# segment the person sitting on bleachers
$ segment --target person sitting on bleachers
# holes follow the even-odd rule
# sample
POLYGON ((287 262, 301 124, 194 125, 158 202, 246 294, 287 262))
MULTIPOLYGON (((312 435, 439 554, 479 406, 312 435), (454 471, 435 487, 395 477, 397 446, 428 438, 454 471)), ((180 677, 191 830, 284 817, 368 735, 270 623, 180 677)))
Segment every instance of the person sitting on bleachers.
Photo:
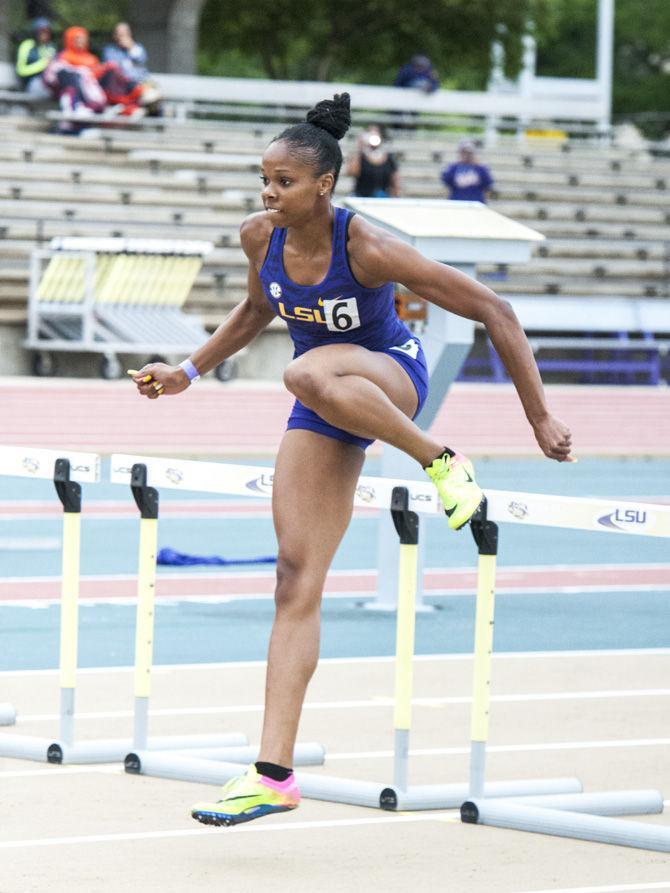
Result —
POLYGON ((427 93, 434 93, 439 87, 439 80, 430 60, 424 55, 417 54, 412 57, 409 63, 402 66, 398 72, 394 81, 394 86, 398 87, 419 89, 427 93))
POLYGON ((458 161, 449 165, 441 174, 442 181, 449 190, 449 199, 453 200, 486 202, 488 193, 493 185, 493 178, 488 167, 477 162, 475 145, 470 139, 460 141, 458 151, 459 157, 458 161))
POLYGON ((160 111, 158 104, 161 97, 159 92, 155 85, 150 82, 150 74, 148 68, 148 56, 145 47, 134 40, 130 26, 125 22, 120 22, 115 25, 112 34, 112 43, 107 44, 103 49, 102 58, 103 62, 115 63, 129 80, 143 85, 142 104, 146 106, 152 106, 151 113, 160 111))
POLYGON ((56 48, 53 42, 50 22, 47 18, 41 17, 35 19, 32 23, 32 36, 23 40, 18 47, 16 63, 16 72, 22 84, 24 90, 31 95, 43 98, 49 98, 52 94, 43 79, 43 74, 56 52, 56 48))
POLYGON ((106 45, 103 50, 102 57, 103 62, 114 62, 129 79, 139 83, 147 81, 149 77, 147 52, 144 46, 133 39, 132 33, 129 25, 124 22, 118 22, 112 32, 112 42, 106 45))
POLYGON ((102 62, 89 51, 89 36, 86 28, 74 26, 67 29, 64 34, 64 49, 51 61, 43 78, 56 94, 64 112, 75 113, 80 117, 101 112, 109 106, 119 115, 136 115, 144 112, 141 108, 144 90, 143 85, 129 79, 115 62, 102 62))

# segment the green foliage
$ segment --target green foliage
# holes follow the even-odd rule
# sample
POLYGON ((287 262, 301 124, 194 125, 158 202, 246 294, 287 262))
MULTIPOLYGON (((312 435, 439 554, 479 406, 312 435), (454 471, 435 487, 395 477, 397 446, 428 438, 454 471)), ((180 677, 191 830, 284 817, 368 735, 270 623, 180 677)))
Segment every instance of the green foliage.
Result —
POLYGON ((76 0, 54 0, 53 7, 59 20, 65 28, 71 25, 80 25, 92 32, 109 32, 117 21, 128 17, 129 5, 128 0, 76 0))
POLYGON ((536 30, 538 75, 556 77, 595 78, 596 26, 597 0, 552 0, 548 8, 543 27, 536 30))
MULTIPOLYGON (((615 118, 631 118, 639 123, 649 137, 661 137, 664 127, 653 121, 653 114, 667 115, 670 110, 670 2, 666 0, 617 0, 615 14, 615 43, 613 105, 615 118)), ((593 78, 595 74, 597 0, 552 0, 543 30, 538 33, 538 73, 542 75, 593 78)), ((670 120, 665 125, 666 131, 670 120)))
POLYGON ((666 0, 621 0, 617 6, 614 99, 614 110, 617 115, 628 116, 637 121, 649 138, 660 138, 670 127, 670 22, 670 3, 666 0), (660 114, 660 120, 653 121, 653 114, 660 114))
MULTIPOLYGON (((93 35, 108 35, 110 31, 116 22, 127 19, 130 5, 129 0, 84 0, 53 0, 52 5, 54 13, 54 32, 59 35, 66 28, 73 25, 80 25, 87 28, 93 35)), ((19 2, 12 4, 11 11, 10 24, 13 32, 19 33, 25 30, 29 25, 24 15, 24 5, 19 2)))
POLYGON ((541 9, 545 0, 432 0, 427 4, 409 4, 403 0, 259 0, 251 6, 243 6, 232 12, 226 0, 208 0, 202 13, 200 33, 201 59, 209 72, 218 52, 234 50, 253 60, 253 66, 266 77, 312 80, 350 80, 386 84, 391 83, 398 68, 415 53, 422 52, 430 57, 445 83, 455 86, 480 86, 487 80, 491 40, 496 36, 505 44, 508 73, 518 73, 521 60, 521 38, 525 24, 536 11, 541 9))

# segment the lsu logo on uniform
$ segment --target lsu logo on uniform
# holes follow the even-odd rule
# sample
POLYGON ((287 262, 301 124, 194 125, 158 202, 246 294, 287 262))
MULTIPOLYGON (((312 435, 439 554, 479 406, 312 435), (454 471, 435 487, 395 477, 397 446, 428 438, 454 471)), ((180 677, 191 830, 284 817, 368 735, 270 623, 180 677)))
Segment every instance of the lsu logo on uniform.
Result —
MULTIPOLYGON (((360 327, 361 323, 357 301, 355 297, 346 298, 339 296, 332 299, 318 299, 317 306, 313 307, 294 306, 291 313, 287 308, 282 300, 278 302, 277 309, 280 316, 285 319, 325 325, 330 332, 346 332, 352 329, 360 327)), ((271 290, 275 282, 270 285, 271 290)))

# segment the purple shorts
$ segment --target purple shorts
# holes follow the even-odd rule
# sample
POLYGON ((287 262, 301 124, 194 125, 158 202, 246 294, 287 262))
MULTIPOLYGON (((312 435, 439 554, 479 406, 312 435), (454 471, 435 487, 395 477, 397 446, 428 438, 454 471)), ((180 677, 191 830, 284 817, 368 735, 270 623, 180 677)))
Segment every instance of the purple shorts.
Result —
MULTIPOLYGON (((412 338, 401 345, 383 350, 405 369, 416 389, 418 401, 414 419, 424 405, 428 392, 429 377, 425 356, 420 341, 416 338, 412 338)), ((287 429, 306 429, 365 449, 374 441, 358 437, 325 421, 312 410, 296 400, 287 423, 287 429)))

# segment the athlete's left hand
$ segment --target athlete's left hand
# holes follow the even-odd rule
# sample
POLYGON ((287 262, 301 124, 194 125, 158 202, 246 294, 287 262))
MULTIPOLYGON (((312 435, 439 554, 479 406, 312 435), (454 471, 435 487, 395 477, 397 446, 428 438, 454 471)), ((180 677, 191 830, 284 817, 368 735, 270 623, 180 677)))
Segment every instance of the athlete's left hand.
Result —
POLYGON ((533 430, 537 441, 544 454, 549 458, 562 462, 577 462, 576 458, 571 455, 571 431, 562 421, 549 414, 538 423, 532 423, 533 430))

